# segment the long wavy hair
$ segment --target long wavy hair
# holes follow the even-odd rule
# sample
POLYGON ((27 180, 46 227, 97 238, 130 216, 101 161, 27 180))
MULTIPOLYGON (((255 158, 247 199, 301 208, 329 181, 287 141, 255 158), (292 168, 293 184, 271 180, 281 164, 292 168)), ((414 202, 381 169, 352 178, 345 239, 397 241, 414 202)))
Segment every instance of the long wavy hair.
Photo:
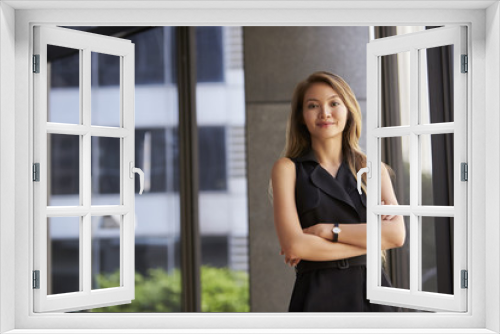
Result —
MULTIPOLYGON (((310 134, 303 120, 303 106, 305 93, 313 84, 320 83, 325 83, 335 90, 348 110, 348 115, 345 127, 342 134, 342 155, 350 170, 357 180, 357 171, 366 166, 366 156, 362 151, 359 145, 359 139, 361 135, 362 125, 362 119, 360 107, 352 90, 345 80, 338 75, 323 71, 313 73, 306 79, 297 85, 293 94, 291 106, 291 112, 287 123, 286 142, 284 150, 282 155, 289 158, 295 158, 303 155, 309 151, 312 145, 310 134)), ((362 189, 366 194, 366 174, 362 175, 362 189)))

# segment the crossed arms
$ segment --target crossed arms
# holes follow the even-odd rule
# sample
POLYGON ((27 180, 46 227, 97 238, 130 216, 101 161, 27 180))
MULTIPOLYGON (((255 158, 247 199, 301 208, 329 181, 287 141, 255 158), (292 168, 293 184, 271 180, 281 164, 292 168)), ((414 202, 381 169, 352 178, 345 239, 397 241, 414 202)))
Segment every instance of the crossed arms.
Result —
MULTIPOLYGON (((274 164, 272 173, 274 221, 283 256, 284 254, 286 264, 295 265, 302 259, 312 261, 328 261, 348 258, 366 254, 366 224, 340 224, 341 232, 337 243, 332 242, 333 237, 332 230, 333 224, 327 222, 318 224, 303 230, 300 224, 295 202, 295 192, 296 174, 294 162, 287 158, 281 158, 274 164)), ((404 244, 405 234, 403 216, 382 216, 382 225, 381 246, 382 250, 400 247, 404 244)), ((381 196, 383 203, 397 205, 397 201, 388 172, 383 166, 381 196)))

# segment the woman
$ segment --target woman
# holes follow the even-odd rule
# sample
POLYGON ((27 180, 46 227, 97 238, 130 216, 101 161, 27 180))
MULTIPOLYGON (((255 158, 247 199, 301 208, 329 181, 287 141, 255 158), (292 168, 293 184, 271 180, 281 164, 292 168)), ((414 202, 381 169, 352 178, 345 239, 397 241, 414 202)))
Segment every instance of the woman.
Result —
MULTIPOLYGON (((289 307, 290 312, 365 312, 396 311, 391 307, 370 303, 366 298, 366 194, 359 195, 356 186, 356 172, 366 166, 366 157, 361 151, 358 143, 361 132, 361 112, 357 101, 348 84, 339 76, 326 72, 315 72, 296 87, 292 100, 292 110, 288 124, 285 154, 273 165, 272 178, 274 221, 285 262, 296 267, 297 275, 289 307)), ((404 244, 405 230, 402 216, 382 215, 382 232, 381 245, 383 250, 400 247, 404 244)), ((387 169, 382 164, 381 191, 382 204, 398 205, 387 169)), ((382 285, 391 286, 386 276, 382 271, 382 285)), ((366 190, 366 175, 362 189, 366 190)))

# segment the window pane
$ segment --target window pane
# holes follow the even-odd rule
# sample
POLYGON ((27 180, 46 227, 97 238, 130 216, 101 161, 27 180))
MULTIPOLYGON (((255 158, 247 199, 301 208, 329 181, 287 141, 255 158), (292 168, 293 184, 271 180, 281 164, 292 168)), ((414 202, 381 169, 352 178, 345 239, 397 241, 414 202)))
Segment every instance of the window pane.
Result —
POLYGON ((409 95, 410 81, 409 65, 410 59, 410 51, 388 55, 380 57, 381 64, 380 79, 381 88, 380 91, 380 126, 383 127, 409 125, 410 105, 410 93, 409 95))
POLYGON ((120 238, 122 222, 122 216, 114 215, 106 216, 92 216, 92 223, 92 289, 100 289, 120 286, 120 263, 121 245, 120 238))
POLYGON ((247 182, 245 156, 245 120, 244 75, 242 63, 242 27, 197 27, 197 50, 198 78, 196 88, 196 104, 197 108, 199 164, 199 218, 202 253, 201 281, 202 297, 202 312, 249 312, 248 247, 247 182), (229 55, 225 60, 222 55, 229 55))
POLYGON ((47 168, 47 174, 49 178, 48 187, 48 205, 53 206, 76 206, 80 205, 80 197, 79 193, 80 187, 80 137, 75 135, 48 134, 47 139, 48 155, 47 160, 50 164, 47 168))
MULTIPOLYGON (((394 190, 399 205, 410 205, 410 189, 409 172, 410 168, 409 159, 410 159, 409 152, 409 136, 404 136, 400 137, 395 137, 381 138, 381 159, 384 164, 385 162, 394 190)), ((380 170, 382 176, 383 171, 382 164, 380 170)))
POLYGON ((92 176, 92 205, 120 205, 120 188, 121 181, 120 176, 121 138, 96 137, 92 137, 92 166, 91 170, 92 176))
POLYGON ((51 45, 47 45, 47 54, 48 68, 50 81, 49 85, 48 108, 48 122, 80 124, 80 50, 51 45))
MULTIPOLYGON (((178 118, 178 88, 171 78, 176 76, 170 70, 170 65, 175 65, 175 27, 153 27, 148 30, 128 37, 136 44, 136 53, 135 120, 136 124, 135 139, 135 165, 145 172, 145 186, 143 194, 135 196, 135 290, 135 299, 129 304, 108 307, 90 310, 94 312, 182 312, 182 303, 180 232, 179 161, 178 118), (157 63, 165 63, 165 69, 153 68, 157 63), (157 72, 169 69, 162 73, 157 72)), ((140 187, 136 175, 136 193, 140 187)), ((101 272, 108 272, 113 270, 103 267, 101 272)), ((109 244, 103 233, 101 239, 109 244)), ((116 254, 117 250, 111 248, 110 252, 116 254)), ((103 197, 111 194, 98 194, 103 197)))
POLYGON ((421 291, 434 292, 446 294, 453 294, 453 232, 454 226, 452 217, 421 217, 421 256, 422 260, 421 265, 421 291))
POLYGON ((381 259, 383 267, 388 275, 392 287, 396 288, 410 290, 410 216, 403 216, 406 230, 406 235, 403 247, 386 250, 381 259))
POLYGON ((80 274, 80 217, 52 217, 47 219, 48 237, 48 261, 47 294, 49 295, 81 291, 79 278, 80 274))
POLYGON ((420 135, 421 163, 421 205, 450 206, 454 205, 454 134, 436 134, 432 135, 420 135))
POLYGON ((452 45, 419 50, 420 90, 420 123, 423 124, 447 122, 454 122, 453 84, 454 80, 453 61, 453 45, 452 45))
POLYGON ((91 121, 91 125, 120 127, 121 104, 120 89, 120 65, 121 57, 99 53, 92 52, 91 63, 92 70, 91 108, 92 106, 91 121))

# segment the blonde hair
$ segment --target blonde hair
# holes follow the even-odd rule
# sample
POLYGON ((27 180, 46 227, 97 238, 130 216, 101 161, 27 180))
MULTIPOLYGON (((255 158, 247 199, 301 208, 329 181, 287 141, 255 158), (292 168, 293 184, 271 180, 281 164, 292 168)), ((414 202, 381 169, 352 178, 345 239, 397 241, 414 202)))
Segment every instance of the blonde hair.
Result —
MULTIPOLYGON (((366 166, 366 156, 361 150, 359 143, 359 139, 361 135, 362 120, 360 108, 355 95, 348 84, 340 76, 324 71, 313 73, 306 79, 298 84, 293 94, 291 106, 291 112, 288 121, 286 135, 286 144, 282 155, 289 158, 296 158, 303 155, 311 149, 311 140, 309 131, 303 121, 303 105, 305 93, 313 84, 320 83, 325 83, 334 89, 342 100, 348 111, 348 115, 345 127, 342 134, 342 155, 350 170, 357 180, 357 171, 366 166)), ((362 175, 362 188, 366 194, 366 174, 362 175)))

